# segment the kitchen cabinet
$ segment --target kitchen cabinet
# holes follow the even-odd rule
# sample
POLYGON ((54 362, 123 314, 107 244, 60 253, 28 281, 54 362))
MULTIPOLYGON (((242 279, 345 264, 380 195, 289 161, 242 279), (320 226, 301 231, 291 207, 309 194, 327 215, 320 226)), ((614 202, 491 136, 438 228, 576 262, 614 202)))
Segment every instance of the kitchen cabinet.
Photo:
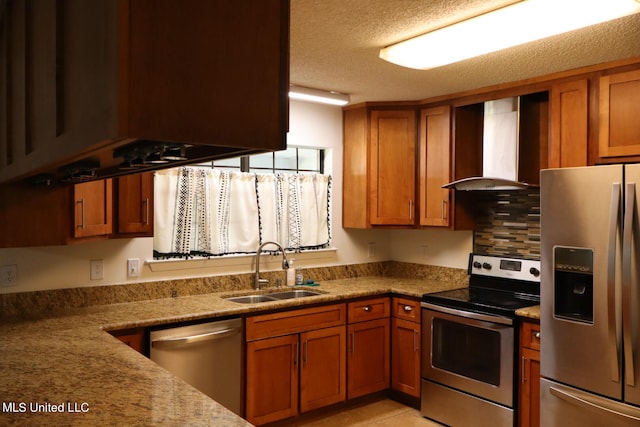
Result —
POLYGON ((417 143, 416 112, 414 108, 376 109, 361 106, 353 109, 345 109, 344 113, 343 190, 343 226, 347 228, 368 228, 382 226, 413 226, 416 222, 416 165, 417 143))
POLYGON ((420 115, 420 149, 419 156, 420 170, 419 177, 420 199, 420 225, 427 226, 433 226, 448 227, 450 216, 450 190, 441 187, 451 181, 450 164, 451 140, 451 107, 447 105, 421 110, 420 115))
POLYGON ((110 332, 110 334, 117 338, 125 344, 132 348, 140 353, 144 354, 145 332, 144 328, 131 328, 133 329, 128 329, 113 331, 110 332))
POLYGON ((112 181, 108 179, 79 184, 46 188, 33 187, 27 184, 0 186, 0 247, 18 247, 63 245, 105 238, 113 231, 112 181))
POLYGON ((348 303, 348 325, 347 329, 348 339, 347 384, 347 398, 349 399, 388 389, 390 385, 390 305, 388 297, 370 299, 348 303))
POLYGON ((86 182, 78 184, 43 188, 35 187, 25 183, 0 186, 0 219, 3 232, 0 238, 0 247, 22 247, 64 245, 109 238, 153 236, 153 173, 145 173, 123 177, 86 182))
POLYGON ((587 166, 588 158, 588 90, 588 78, 572 81, 552 85, 550 92, 551 137, 549 144, 549 152, 548 167, 553 168, 587 166))
MULTIPOLYGON (((0 32, 0 87, 5 88, 0 106, 0 182, 12 181, 38 174, 48 174, 60 180, 70 174, 66 166, 82 162, 85 170, 99 169, 98 178, 131 173, 118 167, 134 154, 146 159, 139 151, 152 145, 178 144, 185 149, 187 160, 174 160, 173 165, 256 152, 285 149, 288 126, 289 49, 289 0, 251 0, 242 2, 186 0, 179 5, 167 0, 96 0, 91 2, 3 1, 2 28, 0 32)), ((168 167, 148 160, 141 164, 148 169, 168 167)))
POLYGON ((392 297, 392 306, 391 345, 391 389, 419 399, 421 390, 420 381, 421 328, 420 309, 420 301, 404 298, 392 297))
POLYGON ((345 400, 346 396, 346 307, 344 303, 326 306, 309 308, 248 317, 246 321, 246 419, 253 424, 259 425, 291 417, 304 412, 345 400))
POLYGON ((640 156, 640 123, 638 119, 640 112, 640 70, 634 70, 600 76, 599 82, 599 150, 598 154, 602 158, 640 156))
POLYGON ((540 324, 526 321, 522 323, 520 330, 520 356, 519 401, 519 413, 518 418, 520 427, 538 427, 540 424, 540 324))
POLYGON ((135 236, 140 237, 144 236, 149 237, 153 237, 154 213, 154 175, 150 172, 133 175, 123 176, 115 179, 116 190, 115 211, 117 218, 116 232, 118 236, 135 236))

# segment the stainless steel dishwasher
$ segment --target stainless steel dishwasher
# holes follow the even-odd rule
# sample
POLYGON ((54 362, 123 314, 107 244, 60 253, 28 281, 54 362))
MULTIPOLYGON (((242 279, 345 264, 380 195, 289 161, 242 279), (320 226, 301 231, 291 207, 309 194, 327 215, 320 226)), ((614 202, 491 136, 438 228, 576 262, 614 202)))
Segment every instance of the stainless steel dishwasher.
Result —
POLYGON ((150 359, 193 386, 235 413, 241 416, 241 387, 242 321, 240 318, 151 331, 149 336, 150 342, 150 359))

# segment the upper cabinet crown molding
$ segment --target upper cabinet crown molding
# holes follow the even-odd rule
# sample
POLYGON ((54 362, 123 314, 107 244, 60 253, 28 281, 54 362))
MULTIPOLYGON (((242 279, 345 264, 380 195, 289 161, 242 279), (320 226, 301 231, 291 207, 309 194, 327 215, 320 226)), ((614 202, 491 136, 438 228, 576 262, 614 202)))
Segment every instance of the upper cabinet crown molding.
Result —
MULTIPOLYGON (((66 173, 61 167, 83 161, 83 167, 97 169, 96 178, 130 173, 117 167, 152 144, 181 144, 185 146, 187 161, 176 160, 173 165, 246 153, 285 149, 288 126, 289 45, 289 0, 248 0, 243 2, 187 0, 178 3, 166 0, 94 0, 82 1, 6 2, 0 37, 0 87, 7 87, 6 98, 0 105, 0 183, 43 173, 64 179, 66 173)), ((147 161, 146 170, 162 167, 147 161)))

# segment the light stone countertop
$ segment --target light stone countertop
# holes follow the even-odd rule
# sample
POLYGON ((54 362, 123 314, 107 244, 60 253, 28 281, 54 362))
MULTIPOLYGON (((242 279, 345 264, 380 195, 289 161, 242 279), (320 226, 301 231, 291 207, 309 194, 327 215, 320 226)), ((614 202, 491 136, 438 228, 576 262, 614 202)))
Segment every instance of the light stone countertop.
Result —
POLYGON ((338 302, 348 299, 393 293, 418 298, 424 293, 463 287, 467 284, 427 279, 411 279, 374 276, 327 281, 309 289, 320 291, 322 295, 293 300, 252 304, 241 304, 223 300, 225 296, 254 293, 250 291, 230 291, 200 295, 97 306, 72 310, 56 315, 31 316, 29 320, 9 320, 0 325, 0 365, 2 372, 0 379, 1 400, 0 425, 77 426, 121 425, 132 426, 248 426, 247 422, 113 337, 105 331, 231 316, 239 316, 318 303, 338 302))
POLYGON ((521 317, 526 318, 533 320, 539 320, 540 318, 540 305, 535 305, 537 306, 528 307, 516 310, 516 315, 521 317))

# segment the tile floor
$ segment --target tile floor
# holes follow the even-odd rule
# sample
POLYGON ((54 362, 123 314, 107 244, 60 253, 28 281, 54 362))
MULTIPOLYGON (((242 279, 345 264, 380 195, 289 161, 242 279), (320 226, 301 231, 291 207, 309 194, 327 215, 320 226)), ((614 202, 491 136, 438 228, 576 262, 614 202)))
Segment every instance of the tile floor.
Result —
POLYGON ((422 417, 418 410, 389 399, 379 398, 376 399, 325 411, 302 416, 295 419, 282 421, 274 424, 270 427, 344 427, 348 426, 361 427, 369 426, 374 427, 441 427, 441 425, 422 417))

